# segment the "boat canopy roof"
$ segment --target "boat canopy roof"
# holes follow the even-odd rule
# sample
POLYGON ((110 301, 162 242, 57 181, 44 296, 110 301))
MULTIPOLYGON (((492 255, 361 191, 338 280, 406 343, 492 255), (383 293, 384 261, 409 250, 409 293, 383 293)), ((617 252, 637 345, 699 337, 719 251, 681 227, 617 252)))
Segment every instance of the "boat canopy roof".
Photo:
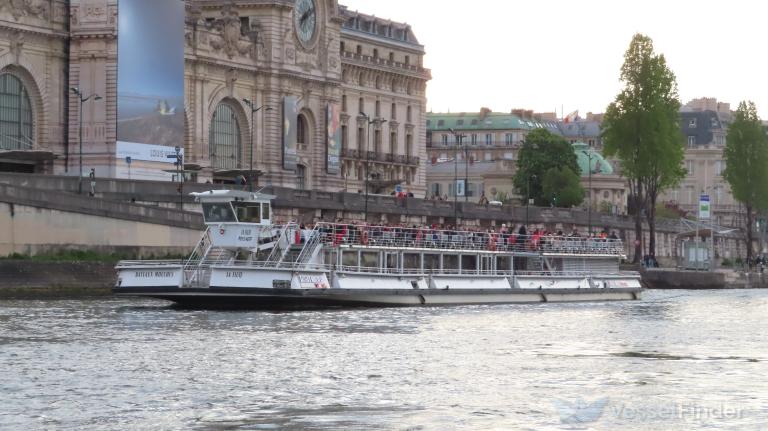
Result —
POLYGON ((236 190, 212 190, 204 192, 195 192, 190 194, 195 197, 196 201, 203 203, 226 202, 238 201, 245 202, 251 202, 268 203, 277 196, 262 193, 236 190))

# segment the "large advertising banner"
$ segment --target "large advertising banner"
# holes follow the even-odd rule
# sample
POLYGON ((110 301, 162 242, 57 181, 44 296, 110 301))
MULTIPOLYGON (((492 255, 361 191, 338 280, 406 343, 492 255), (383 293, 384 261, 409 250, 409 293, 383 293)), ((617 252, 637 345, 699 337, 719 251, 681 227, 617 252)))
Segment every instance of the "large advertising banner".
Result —
POLYGON ((175 154, 174 146, 184 147, 184 94, 185 2, 180 0, 119 0, 118 7, 117 138, 117 177, 136 179, 170 179, 173 174, 165 171, 173 171, 176 160, 172 158, 134 159, 141 160, 141 167, 131 165, 134 158, 126 154, 158 154, 163 152, 157 147, 167 147, 170 153, 175 154))
POLYGON ((285 96, 283 102, 283 168, 292 171, 296 171, 297 159, 297 131, 298 109, 298 98, 295 96, 285 96))
POLYGON ((339 104, 327 104, 327 116, 326 120, 327 126, 327 147, 326 168, 328 174, 339 174, 340 170, 341 140, 341 113, 339 104))

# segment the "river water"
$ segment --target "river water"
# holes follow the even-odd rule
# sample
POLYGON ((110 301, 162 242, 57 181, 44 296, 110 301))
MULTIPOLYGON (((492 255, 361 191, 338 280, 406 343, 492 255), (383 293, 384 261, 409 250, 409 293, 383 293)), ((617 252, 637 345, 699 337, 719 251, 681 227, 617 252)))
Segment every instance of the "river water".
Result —
POLYGON ((642 301, 614 303, 477 306, 443 308, 351 309, 275 313, 178 310, 161 301, 124 299, 0 301, 0 429, 495 429, 594 429, 609 430, 768 429, 768 290, 734 290, 730 291, 648 291, 642 301))

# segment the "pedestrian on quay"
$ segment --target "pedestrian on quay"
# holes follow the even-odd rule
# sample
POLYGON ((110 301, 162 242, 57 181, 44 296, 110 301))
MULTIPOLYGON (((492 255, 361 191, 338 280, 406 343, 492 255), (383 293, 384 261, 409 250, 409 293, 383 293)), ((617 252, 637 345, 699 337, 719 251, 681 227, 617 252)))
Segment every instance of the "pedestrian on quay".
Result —
POLYGON ((95 196, 96 180, 95 169, 91 168, 89 175, 90 183, 90 191, 89 196, 93 197, 95 196))

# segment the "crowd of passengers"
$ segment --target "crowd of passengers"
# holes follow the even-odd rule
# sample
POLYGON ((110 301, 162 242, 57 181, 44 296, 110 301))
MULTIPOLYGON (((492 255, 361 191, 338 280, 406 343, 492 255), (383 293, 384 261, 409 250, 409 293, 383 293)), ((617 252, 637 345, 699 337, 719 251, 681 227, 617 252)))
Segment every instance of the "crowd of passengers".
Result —
MULTIPOLYGON (((553 232, 542 229, 535 229, 530 235, 524 226, 520 226, 517 230, 504 224, 499 228, 464 228, 460 230, 450 225, 413 226, 395 225, 374 226, 361 224, 345 224, 340 220, 335 224, 320 224, 317 230, 323 243, 335 245, 347 244, 407 247, 486 249, 497 251, 546 250, 602 249, 607 247, 611 240, 618 240, 616 233, 603 230, 597 234, 583 235, 575 230, 566 235, 563 231, 553 232)), ((307 241, 314 230, 312 226, 301 225, 301 242, 307 241)))

